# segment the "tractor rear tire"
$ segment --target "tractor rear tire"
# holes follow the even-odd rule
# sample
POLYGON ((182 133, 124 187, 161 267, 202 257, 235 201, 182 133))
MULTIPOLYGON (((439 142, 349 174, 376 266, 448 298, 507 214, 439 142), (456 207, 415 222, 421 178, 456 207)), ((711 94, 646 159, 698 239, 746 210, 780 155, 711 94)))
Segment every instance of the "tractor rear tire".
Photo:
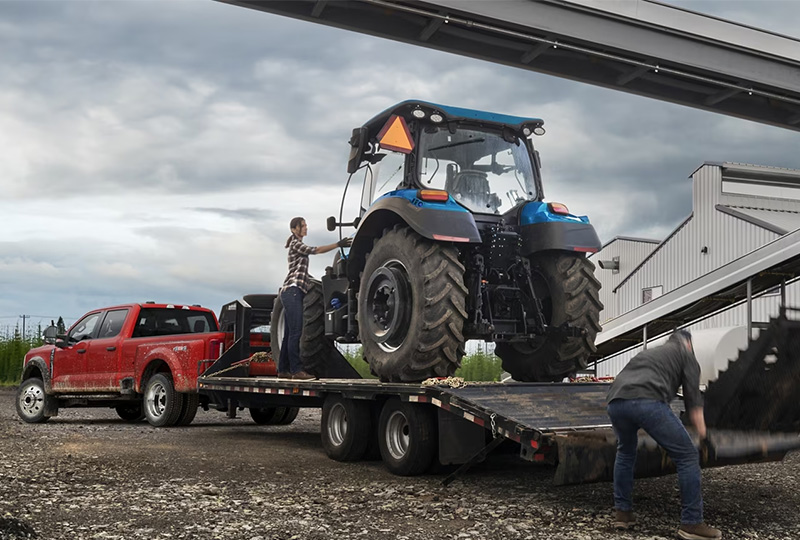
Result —
MULTIPOLYGON (((303 327, 300 342, 300 357, 303 370, 319 377, 325 376, 326 364, 335 345, 332 341, 324 335, 324 324, 325 310, 321 282, 312 280, 308 291, 305 295, 303 303, 303 327)), ((274 301, 272 316, 271 332, 273 357, 276 365, 279 361, 283 337, 286 331, 283 306, 279 295, 274 301)))
POLYGON ((596 351, 595 336, 600 329, 599 314, 603 307, 599 297, 600 284, 594 275, 594 264, 581 254, 551 251, 531 256, 531 268, 535 292, 543 304, 546 324, 556 327, 568 322, 571 326, 586 329, 586 336, 564 339, 560 336, 552 334, 540 337, 527 343, 498 343, 494 352, 502 359, 503 368, 517 381, 541 382, 559 381, 580 369, 586 368, 589 356, 596 351))
POLYGON ((467 315, 465 307, 467 292, 463 279, 464 267, 459 260, 457 249, 451 245, 427 240, 406 226, 396 225, 374 241, 372 252, 367 254, 358 297, 358 314, 359 332, 365 359, 369 362, 372 373, 385 382, 418 382, 430 377, 450 377, 459 366, 464 353, 463 325, 467 315))

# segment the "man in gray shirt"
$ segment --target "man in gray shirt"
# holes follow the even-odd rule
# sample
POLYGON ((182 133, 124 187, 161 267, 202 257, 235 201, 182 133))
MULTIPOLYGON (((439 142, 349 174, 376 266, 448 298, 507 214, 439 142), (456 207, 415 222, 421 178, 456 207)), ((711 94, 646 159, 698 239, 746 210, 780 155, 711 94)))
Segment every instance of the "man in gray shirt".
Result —
POLYGON ((625 529, 636 521, 631 507, 639 429, 643 429, 665 450, 677 468, 682 503, 681 522, 677 535, 684 540, 721 539, 721 531, 704 524, 699 454, 683 425, 668 404, 676 396, 678 388, 682 386, 686 410, 690 421, 702 440, 706 438, 702 397, 699 387, 700 367, 694 354, 690 332, 680 329, 671 335, 666 344, 642 351, 629 362, 616 378, 607 395, 607 410, 618 441, 614 472, 615 526, 625 529))

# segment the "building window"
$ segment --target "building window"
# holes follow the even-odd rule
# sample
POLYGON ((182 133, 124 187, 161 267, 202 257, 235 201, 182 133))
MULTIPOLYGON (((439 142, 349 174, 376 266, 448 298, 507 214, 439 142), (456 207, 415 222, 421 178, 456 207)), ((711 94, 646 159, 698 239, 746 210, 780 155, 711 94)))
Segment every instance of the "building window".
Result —
POLYGON ((663 286, 656 286, 654 287, 644 288, 642 291, 642 304, 645 304, 656 298, 657 298, 663 294, 663 286))

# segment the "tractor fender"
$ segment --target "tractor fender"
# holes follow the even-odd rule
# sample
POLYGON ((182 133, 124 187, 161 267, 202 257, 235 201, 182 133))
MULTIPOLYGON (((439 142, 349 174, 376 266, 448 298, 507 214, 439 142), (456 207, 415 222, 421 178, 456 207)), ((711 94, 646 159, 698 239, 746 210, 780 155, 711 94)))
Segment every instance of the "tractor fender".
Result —
POLYGON ((601 244, 598 236, 592 224, 560 221, 552 221, 521 226, 522 246, 520 255, 529 256, 538 252, 549 250, 556 250, 589 253, 594 253, 600 250, 601 244))
POLYGON ((352 280, 357 280, 359 273, 364 266, 366 254, 371 250, 374 240, 382 235, 384 230, 398 224, 403 224, 410 227, 421 236, 435 241, 465 243, 481 243, 481 238, 471 213, 455 203, 449 204, 424 203, 415 197, 397 196, 388 196, 380 199, 372 205, 359 224, 348 258, 348 277, 352 280))

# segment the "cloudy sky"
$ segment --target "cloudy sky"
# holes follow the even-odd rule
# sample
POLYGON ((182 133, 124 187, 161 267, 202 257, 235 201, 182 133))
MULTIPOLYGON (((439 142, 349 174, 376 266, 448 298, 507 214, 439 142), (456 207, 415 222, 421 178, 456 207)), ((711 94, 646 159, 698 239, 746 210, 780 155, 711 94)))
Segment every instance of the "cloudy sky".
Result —
MULTIPOLYGON (((546 119, 547 135, 536 140, 542 154, 547 198, 567 203, 574 212, 589 215, 604 242, 618 234, 662 238, 692 210, 688 175, 704 161, 734 161, 799 168, 798 133, 439 52, 208 1, 0 1, 0 331, 19 322, 19 314, 33 315, 29 325, 62 315, 69 323, 92 308, 133 301, 195 302, 214 309, 247 293, 276 291, 286 272, 284 243, 290 217, 303 214, 309 222, 308 244, 321 245, 338 239, 325 229, 325 217, 339 211, 350 130, 393 103, 410 98, 546 119)), ((681 1, 680 6, 797 37, 800 4, 789 0, 681 1)), ((312 257, 312 274, 320 276, 330 257, 312 257)))

